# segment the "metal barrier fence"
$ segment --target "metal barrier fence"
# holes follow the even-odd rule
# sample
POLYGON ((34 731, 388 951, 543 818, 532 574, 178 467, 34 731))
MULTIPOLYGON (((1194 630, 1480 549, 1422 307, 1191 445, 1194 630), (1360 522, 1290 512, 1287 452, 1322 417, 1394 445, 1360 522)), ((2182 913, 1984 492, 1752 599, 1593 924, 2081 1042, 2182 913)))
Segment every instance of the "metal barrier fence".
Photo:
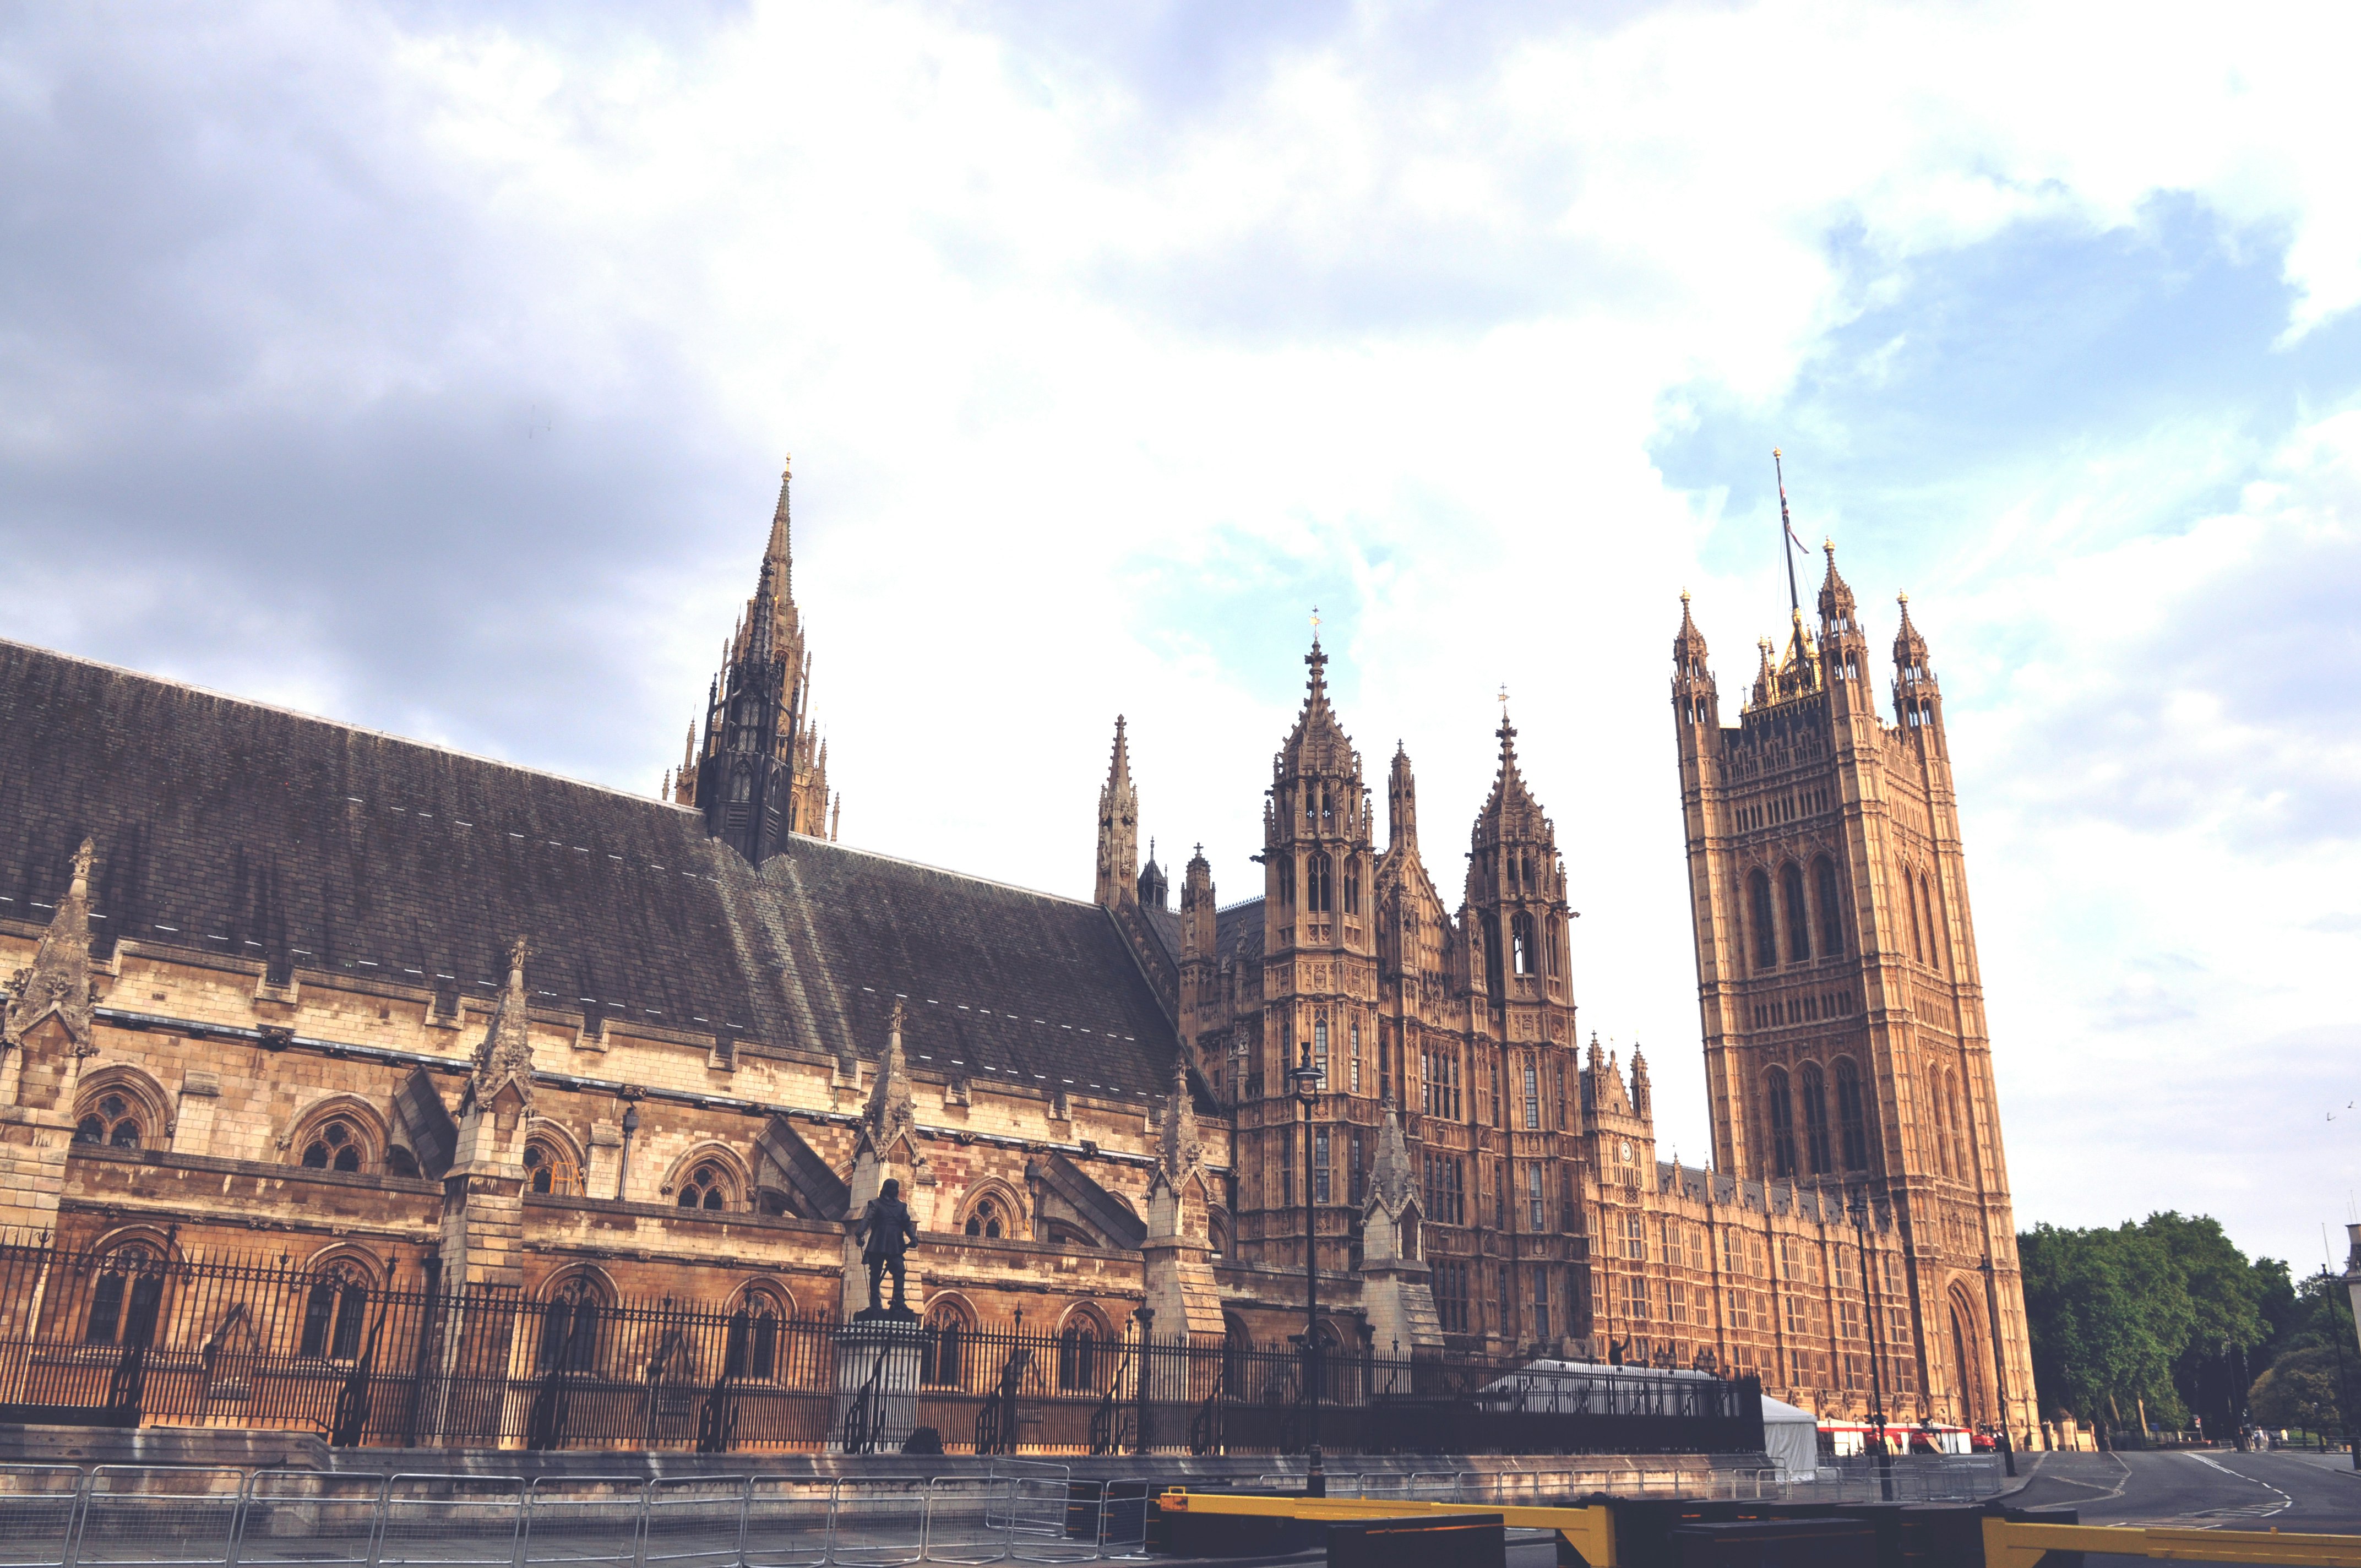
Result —
POLYGON ((515 1477, 150 1467, 0 1466, 0 1568, 244 1568, 274 1562, 329 1568, 898 1568, 906 1564, 1074 1563, 1144 1557, 1148 1482, 1075 1480, 1060 1465, 1019 1465, 982 1476, 879 1477, 809 1480, 777 1477, 515 1477))

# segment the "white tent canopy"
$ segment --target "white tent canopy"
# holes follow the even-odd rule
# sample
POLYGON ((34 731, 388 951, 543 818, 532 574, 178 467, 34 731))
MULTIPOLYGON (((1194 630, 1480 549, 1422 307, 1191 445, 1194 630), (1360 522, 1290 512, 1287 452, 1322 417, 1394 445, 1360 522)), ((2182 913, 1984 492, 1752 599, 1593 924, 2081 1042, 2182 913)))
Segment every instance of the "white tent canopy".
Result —
POLYGON ((1784 1475, 1809 1475, 1818 1464, 1817 1420, 1813 1414, 1765 1394, 1762 1400, 1765 1450, 1772 1464, 1784 1475))

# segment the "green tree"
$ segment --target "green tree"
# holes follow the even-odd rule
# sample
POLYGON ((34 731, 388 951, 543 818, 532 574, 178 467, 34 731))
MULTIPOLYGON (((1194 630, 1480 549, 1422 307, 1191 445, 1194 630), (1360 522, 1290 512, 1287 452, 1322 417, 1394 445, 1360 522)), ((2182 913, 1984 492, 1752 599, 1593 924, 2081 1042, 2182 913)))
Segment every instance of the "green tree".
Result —
POLYGON ((2347 1294, 2342 1277, 2323 1269, 2290 1291, 2270 1345, 2271 1362, 2247 1392, 2253 1420, 2266 1427, 2301 1427, 2318 1431, 2345 1431, 2344 1397, 2355 1357, 2354 1324, 2347 1294))
POLYGON ((2142 1401, 2154 1418, 2170 1420, 2179 1416, 2180 1400, 2172 1382, 2173 1363, 2186 1346, 2196 1317, 2170 1246, 2164 1236, 2129 1223, 2118 1228, 2070 1231, 2041 1224, 2019 1241, 2035 1373, 2046 1409, 2063 1409, 2095 1425, 2127 1424, 2142 1401))
MULTIPOLYGON (((2173 1358, 2172 1380, 2180 1406, 2206 1416, 2206 1425, 2220 1436, 2236 1431, 2242 1394, 2240 1370, 2268 1362, 2254 1354, 2276 1334, 2275 1323, 2266 1311, 2267 1303, 2276 1299, 2272 1286, 2285 1284, 2284 1264, 2250 1262, 2210 1216, 2185 1217, 2172 1211, 2151 1214, 2138 1228, 2166 1247, 2191 1310, 2186 1336, 2173 1358)), ((2151 1415, 2162 1416, 2151 1402, 2151 1415)))

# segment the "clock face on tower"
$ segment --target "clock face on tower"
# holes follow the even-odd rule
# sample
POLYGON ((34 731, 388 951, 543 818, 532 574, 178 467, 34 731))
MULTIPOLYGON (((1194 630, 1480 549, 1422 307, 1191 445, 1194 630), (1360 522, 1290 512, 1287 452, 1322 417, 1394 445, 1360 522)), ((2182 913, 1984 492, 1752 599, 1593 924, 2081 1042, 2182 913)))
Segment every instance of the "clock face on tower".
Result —
POLYGON ((1628 1140, 1623 1140, 1620 1146, 1620 1162, 1626 1164, 1634 1163, 1634 1151, 1633 1145, 1628 1140))

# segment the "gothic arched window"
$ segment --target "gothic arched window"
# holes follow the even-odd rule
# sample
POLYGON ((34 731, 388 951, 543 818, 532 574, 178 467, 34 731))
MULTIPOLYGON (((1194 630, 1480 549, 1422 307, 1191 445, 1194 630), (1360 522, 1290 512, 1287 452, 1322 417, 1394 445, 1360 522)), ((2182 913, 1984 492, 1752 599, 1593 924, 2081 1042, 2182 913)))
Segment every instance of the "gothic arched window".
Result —
POLYGON ((1519 910, 1512 916, 1510 938, 1513 971, 1518 976, 1530 976, 1535 970, 1535 935, 1533 920, 1530 913, 1519 910))
POLYGON ((1806 907, 1805 880, 1801 869, 1792 861, 1783 867, 1781 874, 1781 892, 1787 919, 1788 954, 1790 961, 1802 961, 1811 957, 1811 938, 1809 911, 1806 907))
POLYGON ((1954 1151, 1954 1161, 1960 1179, 1969 1179, 1973 1176, 1960 1081, 1956 1073, 1946 1073, 1949 1122, 1954 1151))
POLYGON ((1305 908, 1308 913, 1329 913, 1333 908, 1333 862, 1326 851, 1315 850, 1306 860, 1306 894, 1305 908))
POLYGON ((368 1300, 368 1282, 359 1266, 349 1261, 336 1261, 318 1272, 308 1292, 298 1353, 306 1357, 350 1361, 359 1355, 368 1300))
POLYGON ((1922 876, 1918 881, 1919 895, 1925 906, 1927 961, 1938 971, 1943 968, 1941 936, 1942 928, 1933 897, 1933 878, 1922 876))
POLYGON ((1545 921, 1547 971, 1551 977, 1554 978, 1562 974, 1561 939, 1559 923, 1554 918, 1545 921))
POLYGON ((780 1333, 787 1313, 778 1295, 767 1288, 757 1287, 748 1288, 729 1321, 725 1343, 724 1376, 765 1381, 773 1379, 778 1371, 780 1333))
POLYGON ((1862 1170, 1868 1168, 1868 1139, 1863 1091, 1858 1068, 1850 1058, 1839 1058, 1836 1067, 1836 1089, 1843 1159, 1847 1170, 1862 1170))
POLYGON ((728 1171, 717 1161, 701 1161, 682 1179, 675 1205, 685 1209, 722 1210, 730 1206, 730 1178, 728 1171))
POLYGON ((1757 971, 1766 971, 1775 968, 1777 963, 1776 935, 1770 881, 1764 871, 1758 869, 1750 873, 1748 880, 1748 903, 1753 946, 1754 967, 1757 971))
POLYGON ((1078 1313, 1064 1329, 1059 1341, 1059 1387, 1063 1391, 1096 1391, 1101 1335, 1094 1321, 1085 1313, 1078 1313))
POLYGON ((1815 1175, 1827 1174, 1832 1168, 1825 1083, 1817 1064, 1807 1064, 1801 1069, 1800 1087, 1808 1169, 1815 1175))
POLYGON ((1783 1069, 1773 1067, 1765 1077, 1766 1106, 1771 1136, 1773 1175, 1783 1179, 1792 1178, 1795 1173, 1795 1157, 1788 1075, 1783 1069))
POLYGON ((577 1273, 561 1280, 543 1304, 544 1320, 539 1347, 539 1367, 542 1372, 579 1372, 590 1370, 595 1364, 600 1318, 605 1302, 598 1281, 589 1275, 577 1273))
POLYGON ((142 1146, 142 1128, 136 1110, 124 1094, 110 1092, 102 1096, 79 1120, 72 1142, 136 1151, 142 1146))
POLYGON ((1904 899, 1907 908, 1914 959, 1923 962, 1926 956, 1921 930, 1917 893, 1917 882, 1915 872, 1905 870, 1903 873, 1904 899))
POLYGON ((363 1151, 361 1142, 352 1124, 344 1117, 332 1117, 314 1130, 301 1157, 301 1162, 305 1168, 357 1173, 363 1167, 363 1151))
POLYGON ((117 1248, 108 1255, 92 1287, 83 1335, 85 1343, 146 1346, 151 1342, 159 1313, 166 1279, 165 1260, 145 1245, 135 1244, 117 1248))
POLYGON ((964 1233, 967 1236, 986 1239, 999 1239, 1006 1234, 1006 1222, 996 1201, 988 1197, 978 1202, 970 1212, 964 1226, 964 1233))
POLYGON ((1344 913, 1349 916, 1357 916, 1359 912, 1359 870, 1357 858, 1348 854, 1344 875, 1343 905, 1344 913))
POLYGON ((928 1385, 957 1387, 961 1381, 966 1343, 973 1330, 963 1310, 954 1304, 941 1303, 929 1308, 921 1354, 921 1382, 928 1385))
POLYGON ((1948 1178, 1954 1175, 1948 1102, 1948 1084, 1943 1073, 1938 1070, 1929 1075, 1933 1113, 1932 1139, 1941 1173, 1948 1178))
POLYGON ((1819 916, 1820 947, 1824 955, 1841 955, 1845 948, 1838 877, 1834 861, 1823 854, 1814 863, 1814 879, 1819 916))
POLYGON ((552 1138, 536 1137, 528 1140, 522 1158, 529 1190, 538 1193, 565 1195, 580 1192, 580 1179, 578 1168, 569 1153, 552 1138))

